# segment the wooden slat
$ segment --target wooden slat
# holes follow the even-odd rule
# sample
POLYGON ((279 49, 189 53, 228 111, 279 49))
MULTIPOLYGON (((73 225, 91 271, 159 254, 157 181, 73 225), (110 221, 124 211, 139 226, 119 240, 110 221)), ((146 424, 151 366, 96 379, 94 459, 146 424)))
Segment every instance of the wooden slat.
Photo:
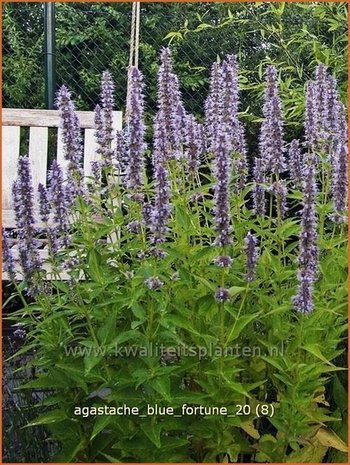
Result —
POLYGON ((30 127, 29 144, 29 157, 31 162, 33 185, 35 192, 37 191, 37 187, 39 183, 46 185, 47 162, 48 148, 48 127, 30 127))
POLYGON ((16 228, 14 211, 13 209, 4 209, 3 207, 2 212, 2 226, 5 228, 16 228))
POLYGON ((57 161, 62 168, 65 174, 68 165, 68 161, 64 158, 64 149, 62 139, 62 129, 60 128, 58 129, 57 140, 57 161))
POLYGON ((17 174, 17 161, 19 156, 20 144, 20 126, 14 126, 12 127, 4 127, 2 131, 2 208, 8 210, 12 208, 12 186, 17 174))
POLYGON ((84 144, 84 176, 91 176, 92 173, 91 168, 91 162, 100 159, 100 155, 96 153, 97 146, 94 135, 95 131, 94 129, 85 129, 84 144))
MULTIPOLYGON (((60 127, 60 118, 57 110, 27 109, 4 109, 2 111, 2 126, 17 126, 40 127, 60 127)), ((89 128, 94 128, 94 113, 90 111, 78 111, 77 114, 79 118, 81 127, 84 129, 89 128)), ((121 130, 122 122, 122 112, 118 111, 114 111, 114 116, 117 128, 121 130)))

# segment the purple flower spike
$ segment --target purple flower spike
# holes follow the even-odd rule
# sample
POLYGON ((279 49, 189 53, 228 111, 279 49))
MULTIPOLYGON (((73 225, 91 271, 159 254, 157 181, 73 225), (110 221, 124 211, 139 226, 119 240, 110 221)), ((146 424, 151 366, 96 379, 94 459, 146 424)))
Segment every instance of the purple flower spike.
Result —
POLYGON ((9 241, 9 237, 7 232, 3 227, 2 229, 2 253, 3 257, 4 271, 7 272, 9 277, 10 281, 15 282, 16 277, 15 266, 15 262, 10 245, 9 241))
POLYGON ((291 180, 292 180, 295 187, 301 185, 302 179, 302 157, 299 140, 295 139, 290 143, 289 152, 289 168, 291 180))
POLYGON ((154 129, 154 139, 153 164, 155 184, 155 198, 150 220, 150 225, 152 236, 151 240, 153 244, 158 244, 164 242, 166 239, 166 234, 168 230, 168 223, 171 211, 170 202, 170 189, 168 177, 168 173, 165 162, 167 140, 166 137, 166 130, 161 120, 160 113, 158 113, 155 118, 154 129))
POLYGON ((187 148, 185 152, 185 157, 186 155, 188 169, 190 173, 197 173, 200 166, 202 152, 203 146, 202 148, 201 128, 192 114, 187 117, 187 129, 186 144, 187 148))
POLYGON ((244 240, 244 249, 246 257, 246 272, 245 277, 247 281, 253 281, 255 276, 256 265, 258 256, 258 249, 256 246, 258 242, 256 237, 252 234, 249 231, 244 240))
POLYGON ((318 137, 318 125, 317 116, 316 93, 316 87, 315 82, 309 81, 307 86, 306 95, 306 105, 304 126, 305 138, 305 142, 306 148, 311 151, 315 151, 316 149, 318 137))
POLYGON ((53 213, 53 220, 55 225, 50 231, 52 244, 50 245, 55 253, 61 245, 67 245, 69 241, 68 239, 69 221, 69 212, 70 198, 69 186, 65 186, 63 180, 63 174, 60 165, 54 160, 49 171, 48 180, 49 178, 49 198, 53 213))
POLYGON ((79 168, 82 162, 83 154, 82 141, 79 120, 75 110, 75 106, 71 98, 71 94, 67 87, 63 85, 58 92, 56 104, 59 110, 63 135, 64 154, 66 159, 70 162, 72 168, 77 169, 79 168))
POLYGON ((144 140, 145 136, 144 113, 143 79, 141 72, 136 67, 135 66, 131 70, 130 107, 127 122, 127 136, 128 158, 128 163, 126 177, 127 186, 132 193, 136 193, 142 189, 143 183, 143 157, 146 149, 146 145, 144 140))
POLYGON ((295 307, 299 312, 304 313, 311 312, 313 308, 312 294, 314 281, 316 277, 318 253, 317 244, 317 222, 315 201, 317 190, 315 179, 315 172, 316 158, 314 154, 309 152, 306 157, 305 164, 303 171, 303 206, 301 224, 301 232, 299 242, 299 248, 298 263, 299 267, 298 276, 299 285, 297 294, 293 299, 293 303, 295 307))
POLYGON ((276 199, 277 207, 277 209, 280 215, 280 216, 282 220, 285 216, 287 211, 287 193, 288 193, 287 189, 286 184, 283 180, 278 180, 280 181, 276 181, 269 187, 268 191, 273 194, 276 199))
POLYGON ((34 236, 36 232, 34 225, 35 225, 33 206, 33 200, 34 196, 32 182, 32 178, 29 157, 21 156, 18 160, 18 177, 13 186, 13 197, 18 239, 19 239, 19 250, 20 262, 25 279, 28 283, 28 292, 32 292, 33 296, 37 291, 37 287, 33 282, 34 273, 41 270, 42 262, 37 249, 37 242, 34 236))
POLYGON ((262 159, 256 157, 255 160, 253 174, 254 179, 253 198, 253 205, 254 211, 257 216, 264 216, 266 208, 265 195, 265 189, 263 185, 266 181, 265 177, 264 166, 262 159))
POLYGON ((332 194, 334 206, 336 213, 334 216, 335 222, 342 222, 346 220, 344 213, 346 209, 347 192, 348 184, 348 154, 347 131, 347 126, 345 114, 345 107, 342 103, 338 104, 339 118, 339 132, 333 164, 332 189, 332 194))
POLYGON ((238 119, 239 98, 238 77, 238 67, 237 60, 235 55, 228 55, 222 65, 223 89, 223 119, 230 138, 231 149, 234 154, 233 161, 234 171, 237 176, 236 191, 240 191, 244 188, 248 171, 246 156, 246 151, 245 132, 243 124, 238 119))
POLYGON ((49 201, 48 192, 44 185, 40 183, 39 183, 38 187, 39 201, 39 210, 40 218, 43 223, 47 223, 49 218, 50 212, 50 205, 49 201))
POLYGON ((224 303, 228 301, 230 298, 230 294, 228 289, 221 287, 216 291, 215 296, 216 301, 220 303, 224 303))
POLYGON ((102 158, 104 166, 111 166, 112 162, 113 150, 111 146, 113 139, 113 120, 114 98, 114 85, 112 77, 109 71, 104 71, 102 75, 101 86, 101 93, 100 95, 102 111, 101 117, 102 121, 102 131, 101 135, 103 136, 102 153, 102 158))
POLYGON ((171 53, 169 48, 163 48, 161 54, 161 65, 158 74, 158 112, 157 116, 159 121, 164 125, 164 137, 166 142, 165 147, 165 158, 170 159, 174 158, 176 159, 180 158, 180 150, 182 141, 183 127, 182 105, 179 87, 178 77, 173 72, 171 58, 171 53))
POLYGON ((223 130, 217 135, 214 150, 215 159, 214 162, 214 174, 216 183, 214 189, 214 199, 215 227, 217 236, 214 244, 218 246, 224 246, 232 243, 230 220, 229 184, 231 163, 230 150, 230 146, 227 135, 223 130))
POLYGON ((286 169, 284 157, 283 126, 283 119, 280 99, 278 95, 277 76, 277 69, 273 66, 268 66, 266 72, 266 87, 264 97, 263 115, 264 119, 261 127, 259 144, 260 154, 266 169, 272 173, 278 175, 286 169))
POLYGON ((215 139, 222 121, 223 113, 223 95, 222 88, 223 84, 222 67, 217 63, 213 63, 211 70, 209 94, 205 103, 205 125, 206 145, 208 152, 214 152, 215 148, 215 139))

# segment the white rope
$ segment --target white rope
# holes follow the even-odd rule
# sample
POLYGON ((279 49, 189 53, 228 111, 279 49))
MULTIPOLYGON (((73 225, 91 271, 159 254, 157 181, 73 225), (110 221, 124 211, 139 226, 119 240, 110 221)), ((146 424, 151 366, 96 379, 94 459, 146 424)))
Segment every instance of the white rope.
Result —
POLYGON ((126 120, 128 119, 130 100, 131 76, 131 69, 133 66, 138 67, 139 52, 140 18, 140 2, 133 2, 132 7, 131 31, 130 42, 130 48, 129 59, 128 72, 127 93, 125 119, 126 120))

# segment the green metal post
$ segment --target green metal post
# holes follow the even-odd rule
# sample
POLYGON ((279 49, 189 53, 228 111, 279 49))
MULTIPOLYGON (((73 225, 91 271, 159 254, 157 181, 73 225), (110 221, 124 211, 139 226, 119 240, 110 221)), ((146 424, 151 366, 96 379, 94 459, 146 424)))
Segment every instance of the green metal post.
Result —
POLYGON ((47 109, 54 109, 54 105, 56 86, 56 60, 55 37, 55 2, 44 2, 44 21, 45 59, 45 100, 47 109))

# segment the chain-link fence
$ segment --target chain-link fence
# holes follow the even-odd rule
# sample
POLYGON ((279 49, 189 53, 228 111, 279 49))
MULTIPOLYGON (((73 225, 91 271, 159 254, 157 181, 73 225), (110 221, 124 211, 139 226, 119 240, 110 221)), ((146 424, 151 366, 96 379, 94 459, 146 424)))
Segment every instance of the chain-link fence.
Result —
MULTIPOLYGON (((346 37, 346 3, 304 4, 238 3, 186 3, 141 3, 140 28, 139 66, 145 76, 147 110, 154 114, 156 95, 156 77, 160 48, 171 43, 174 58, 174 67, 180 79, 186 110, 201 114, 208 87, 209 68, 212 62, 223 57, 226 53, 237 53, 241 70, 241 87, 253 91, 260 90, 264 63, 273 62, 283 68, 283 78, 293 79, 293 86, 303 85, 312 75, 315 64, 320 61, 328 61, 342 81, 346 82, 346 60, 340 60, 340 54, 345 57, 345 45, 340 36, 346 37)), ((73 93, 78 109, 93 110, 98 100, 100 78, 103 71, 108 68, 112 73, 116 86, 116 109, 123 109, 125 104, 132 10, 132 3, 56 3, 56 43, 57 85, 66 84, 73 93)), ((3 107, 45 108, 44 25, 44 3, 10 3, 3 4, 3 107)), ((243 109, 254 107, 256 98, 243 92, 243 109)))
MULTIPOLYGON (((112 72, 116 85, 116 108, 123 108, 126 95, 127 69, 129 58, 131 18, 132 3, 76 3, 70 4, 56 3, 56 43, 57 85, 65 83, 72 91, 79 109, 92 110, 98 99, 100 77, 103 70, 108 69, 112 72)), ((9 3, 4 5, 3 57, 3 107, 38 108, 45 108, 44 88, 45 84, 44 51, 44 3, 9 3)), ((156 76, 159 52, 162 46, 167 45, 171 39, 171 33, 179 31, 190 18, 196 18, 197 23, 203 15, 210 15, 213 21, 226 6, 219 8, 210 4, 147 4, 141 3, 139 65, 145 75, 147 102, 151 111, 154 104, 156 91, 156 76)), ((180 75, 185 99, 190 108, 196 110, 198 100, 202 103, 208 80, 207 69, 218 54, 231 51, 235 41, 230 30, 225 30, 226 46, 222 31, 220 33, 220 51, 212 37, 210 43, 202 44, 204 37, 192 36, 191 40, 186 40, 174 47, 175 68, 180 75)))

